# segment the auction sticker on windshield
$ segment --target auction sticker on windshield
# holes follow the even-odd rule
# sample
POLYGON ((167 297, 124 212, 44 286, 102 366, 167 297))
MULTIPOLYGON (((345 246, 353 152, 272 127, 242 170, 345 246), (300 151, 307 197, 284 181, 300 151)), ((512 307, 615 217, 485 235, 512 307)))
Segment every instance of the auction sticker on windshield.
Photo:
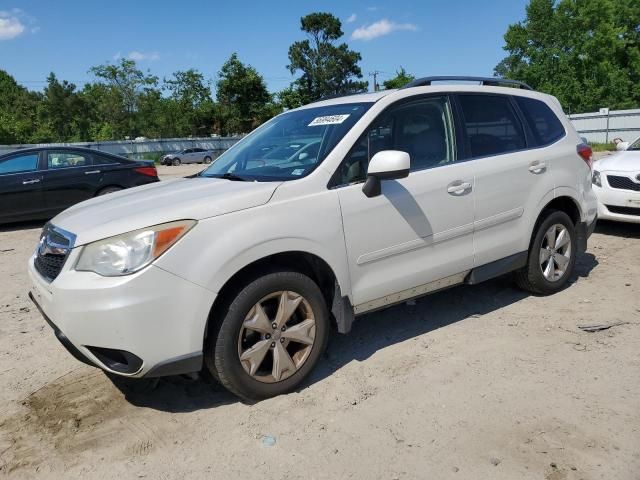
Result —
POLYGON ((332 115, 317 117, 307 126, 314 126, 325 125, 340 124, 344 122, 351 114, 343 114, 341 115, 332 115))

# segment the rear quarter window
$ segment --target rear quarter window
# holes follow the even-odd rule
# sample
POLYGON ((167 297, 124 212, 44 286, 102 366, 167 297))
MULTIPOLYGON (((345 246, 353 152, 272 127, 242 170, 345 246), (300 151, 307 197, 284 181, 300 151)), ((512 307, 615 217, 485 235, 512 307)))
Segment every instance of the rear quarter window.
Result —
POLYGON ((126 159, 121 160, 117 158, 99 154, 93 153, 94 159, 93 164, 96 165, 111 165, 111 164, 115 165, 125 163, 126 159))
POLYGON ((554 143, 565 135, 565 130, 562 124, 553 111, 542 101, 524 97, 514 97, 527 122, 533 134, 537 146, 545 146, 554 143))

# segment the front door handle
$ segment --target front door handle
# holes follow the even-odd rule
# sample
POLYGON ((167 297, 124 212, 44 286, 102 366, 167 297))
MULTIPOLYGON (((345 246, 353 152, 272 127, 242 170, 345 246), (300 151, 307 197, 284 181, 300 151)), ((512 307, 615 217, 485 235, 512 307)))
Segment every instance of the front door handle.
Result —
POLYGON ((534 161, 530 163, 529 170, 532 173, 537 174, 544 173, 546 170, 546 164, 543 162, 538 161, 534 161))
POLYGON ((456 196, 460 196, 470 192, 472 189, 472 184, 469 182, 464 182, 461 180, 457 180, 450 183, 447 188, 447 192, 452 195, 456 196))
POLYGON ((98 170, 91 170, 93 171, 89 171, 83 172, 86 174, 84 175, 97 174, 101 172, 102 171, 98 170))
POLYGON ((32 179, 30 180, 26 180, 21 183, 24 185, 28 185, 38 183, 42 180, 39 179, 32 179))

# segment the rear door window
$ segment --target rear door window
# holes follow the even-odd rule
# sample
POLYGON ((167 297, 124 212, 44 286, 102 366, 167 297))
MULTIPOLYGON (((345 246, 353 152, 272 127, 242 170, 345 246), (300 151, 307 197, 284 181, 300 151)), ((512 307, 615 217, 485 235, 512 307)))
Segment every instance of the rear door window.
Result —
POLYGON ((553 112, 544 102, 529 98, 516 96, 518 97, 514 97, 528 124, 533 134, 537 146, 545 146, 554 143, 565 135, 565 130, 561 122, 553 112))
POLYGON ((49 170, 65 168, 84 167, 91 165, 91 157, 88 155, 83 153, 69 152, 65 152, 47 151, 47 167, 49 170))
POLYGON ((463 114, 463 124, 473 158, 503 154, 520 150, 526 148, 526 141, 522 124, 513 108, 509 97, 501 95, 488 95, 462 94, 457 97, 463 114))

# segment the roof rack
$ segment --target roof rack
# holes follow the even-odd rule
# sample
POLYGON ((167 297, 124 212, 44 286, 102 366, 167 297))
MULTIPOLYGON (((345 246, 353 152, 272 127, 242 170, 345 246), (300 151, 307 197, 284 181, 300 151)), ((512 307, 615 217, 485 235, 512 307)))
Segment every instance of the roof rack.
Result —
POLYGON ((516 87, 528 90, 533 90, 533 88, 523 82, 508 79, 489 77, 459 76, 433 76, 429 77, 425 77, 414 80, 401 88, 403 89, 422 86, 430 86, 434 82, 461 81, 479 82, 482 86, 509 86, 516 87))

